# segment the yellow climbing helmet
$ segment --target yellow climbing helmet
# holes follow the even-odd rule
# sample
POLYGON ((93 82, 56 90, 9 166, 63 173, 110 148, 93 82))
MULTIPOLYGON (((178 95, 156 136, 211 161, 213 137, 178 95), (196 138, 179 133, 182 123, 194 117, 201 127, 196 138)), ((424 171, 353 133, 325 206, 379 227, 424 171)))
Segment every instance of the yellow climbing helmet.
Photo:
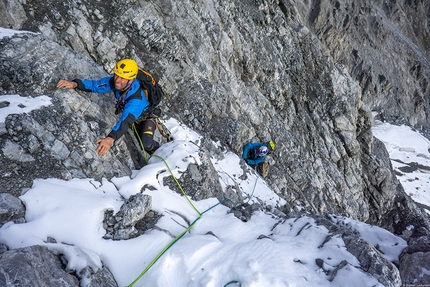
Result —
POLYGON ((130 59, 124 59, 119 61, 116 65, 114 69, 114 74, 122 78, 129 80, 135 79, 137 76, 138 70, 138 66, 136 62, 134 60, 130 59))
POLYGON ((275 150, 275 145, 274 141, 270 140, 272 141, 269 141, 269 145, 271 149, 271 150, 275 150))

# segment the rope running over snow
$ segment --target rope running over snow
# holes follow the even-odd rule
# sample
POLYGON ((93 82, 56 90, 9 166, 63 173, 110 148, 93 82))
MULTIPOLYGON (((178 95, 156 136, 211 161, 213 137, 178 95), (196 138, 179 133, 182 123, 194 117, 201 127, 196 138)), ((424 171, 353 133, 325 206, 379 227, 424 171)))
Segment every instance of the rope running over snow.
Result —
MULTIPOLYGON (((155 154, 151 155, 160 159, 164 162, 170 173, 173 178, 180 189, 182 193, 193 208, 198 214, 198 217, 181 233, 175 238, 165 247, 163 249, 149 264, 139 275, 131 284, 125 287, 133 287, 136 282, 140 280, 143 275, 154 265, 163 254, 181 238, 189 231, 202 216, 202 215, 220 204, 225 203, 223 202, 229 201, 235 206, 239 205, 235 203, 231 199, 227 198, 221 201, 202 212, 201 212, 193 205, 191 201, 174 175, 168 164, 165 159, 155 154)), ((251 194, 249 197, 247 203, 251 199, 254 193, 259 176, 258 175, 251 194)), ((240 282, 234 280, 227 283, 224 287, 233 283, 238 283, 240 286, 240 282)), ((133 124, 134 131, 136 130, 133 124)))

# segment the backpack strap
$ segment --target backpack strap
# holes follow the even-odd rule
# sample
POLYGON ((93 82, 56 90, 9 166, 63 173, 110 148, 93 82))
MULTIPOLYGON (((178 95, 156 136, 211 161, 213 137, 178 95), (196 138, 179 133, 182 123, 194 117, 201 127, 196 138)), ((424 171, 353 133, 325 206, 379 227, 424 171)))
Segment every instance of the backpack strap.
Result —
POLYGON ((139 68, 139 70, 152 79, 151 80, 152 85, 156 85, 156 82, 152 75, 148 72, 144 70, 141 68, 139 68))

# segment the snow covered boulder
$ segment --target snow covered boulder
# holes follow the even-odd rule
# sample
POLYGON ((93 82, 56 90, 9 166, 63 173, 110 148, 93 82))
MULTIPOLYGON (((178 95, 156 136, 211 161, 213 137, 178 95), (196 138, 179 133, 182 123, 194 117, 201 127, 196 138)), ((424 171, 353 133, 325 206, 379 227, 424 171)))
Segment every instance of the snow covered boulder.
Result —
POLYGON ((160 216, 156 216, 155 212, 151 211, 152 205, 152 197, 148 195, 139 193, 133 195, 121 206, 120 211, 115 214, 114 215, 112 210, 105 211, 104 227, 106 231, 105 239, 124 240, 130 239, 138 236, 154 226, 160 216))

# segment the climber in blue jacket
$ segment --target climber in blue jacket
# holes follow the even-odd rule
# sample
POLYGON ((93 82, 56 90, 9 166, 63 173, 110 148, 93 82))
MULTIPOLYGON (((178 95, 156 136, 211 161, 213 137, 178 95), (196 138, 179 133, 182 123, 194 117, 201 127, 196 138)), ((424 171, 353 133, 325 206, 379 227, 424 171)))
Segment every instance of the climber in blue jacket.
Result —
POLYGON ((266 158, 270 151, 274 151, 275 145, 273 141, 263 143, 257 142, 247 143, 243 148, 242 160, 243 158, 247 163, 249 165, 254 168, 258 165, 264 162, 266 158))
MULTIPOLYGON (((76 88, 82 91, 100 93, 113 92, 117 101, 116 106, 116 114, 122 113, 116 124, 105 138, 99 139, 95 142, 98 144, 96 151, 99 155, 105 155, 109 150, 115 141, 119 139, 136 120, 146 111, 150 104, 146 97, 145 93, 141 87, 139 82, 136 78, 138 71, 138 65, 134 60, 128 59, 123 59, 116 64, 114 71, 114 76, 110 76, 97 80, 85 80, 77 79, 70 81, 61 79, 57 84, 57 88, 76 88)), ((137 124, 140 137, 146 151, 151 153, 161 145, 153 139, 156 126, 154 121, 149 118, 137 124)))

